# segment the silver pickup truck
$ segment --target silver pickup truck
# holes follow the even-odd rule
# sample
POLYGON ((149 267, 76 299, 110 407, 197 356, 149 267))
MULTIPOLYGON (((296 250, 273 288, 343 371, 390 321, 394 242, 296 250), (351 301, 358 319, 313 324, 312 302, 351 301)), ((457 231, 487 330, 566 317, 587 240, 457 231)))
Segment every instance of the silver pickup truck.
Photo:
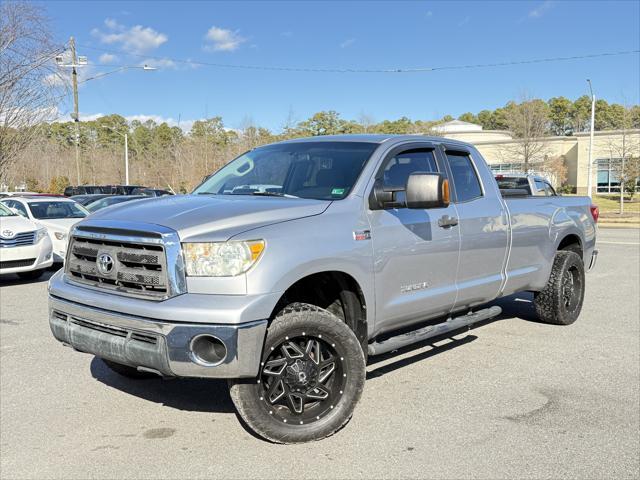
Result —
POLYGON ((495 317, 501 308, 485 304, 514 292, 531 291, 540 321, 567 326, 575 321, 581 310, 585 289, 585 271, 594 265, 597 211, 586 197, 502 196, 489 168, 474 146, 448 139, 415 136, 357 135, 298 139, 259 147, 240 156, 206 179, 191 195, 138 200, 101 210, 77 224, 71 232, 65 268, 52 277, 49 284, 50 324, 54 337, 77 350, 100 357, 113 371, 128 377, 204 377, 229 379, 230 395, 241 417, 256 433, 273 442, 292 443, 321 439, 337 431, 349 420, 363 391, 367 357, 382 354, 495 317))

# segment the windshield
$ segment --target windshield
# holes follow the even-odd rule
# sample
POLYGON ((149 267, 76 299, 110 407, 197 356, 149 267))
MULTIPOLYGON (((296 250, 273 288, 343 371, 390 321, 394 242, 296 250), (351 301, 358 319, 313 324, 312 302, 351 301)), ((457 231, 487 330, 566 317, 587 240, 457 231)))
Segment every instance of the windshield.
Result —
POLYGON ((41 202, 29 202, 28 205, 34 218, 43 220, 50 219, 75 218, 85 218, 89 213, 82 207, 75 202, 67 201, 45 201, 41 202))
POLYGON ((194 190, 193 194, 244 195, 281 196, 311 199, 338 200, 347 196, 364 166, 378 145, 374 143, 356 142, 303 142, 272 145, 255 149, 237 158, 215 173, 194 190))
POLYGON ((1 203, 0 204, 0 217, 14 216, 18 215, 12 211, 7 207, 1 203))

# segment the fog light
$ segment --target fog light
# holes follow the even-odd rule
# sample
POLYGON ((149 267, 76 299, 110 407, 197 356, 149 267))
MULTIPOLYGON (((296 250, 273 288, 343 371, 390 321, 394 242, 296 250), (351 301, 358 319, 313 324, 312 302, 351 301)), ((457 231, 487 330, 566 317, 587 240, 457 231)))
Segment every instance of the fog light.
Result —
POLYGON ((205 366, 214 366, 218 365, 224 361, 227 354, 227 350, 225 344, 217 338, 211 335, 203 334, 195 337, 191 340, 190 347, 192 359, 194 362, 205 366))

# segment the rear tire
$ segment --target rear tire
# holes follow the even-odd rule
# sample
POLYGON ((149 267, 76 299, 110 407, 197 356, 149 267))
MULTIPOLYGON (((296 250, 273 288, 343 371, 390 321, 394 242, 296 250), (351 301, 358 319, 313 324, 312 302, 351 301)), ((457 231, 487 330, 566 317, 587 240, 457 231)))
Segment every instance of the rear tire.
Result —
POLYGON ((365 360, 362 348, 353 331, 337 317, 323 309, 309 304, 295 303, 288 306, 275 317, 267 332, 259 375, 256 379, 230 381, 230 394, 239 414, 249 428, 262 437, 275 443, 301 443, 325 438, 333 434, 348 422, 363 391, 365 378, 365 360))
POLYGON ((534 303, 536 312, 541 322, 558 325, 569 325, 575 322, 581 312, 585 291, 585 276, 584 265, 580 255, 572 251, 557 251, 550 277, 547 284, 543 290, 535 294, 534 303))
POLYGON ((20 272, 16 274, 22 279, 27 280, 35 280, 41 277, 43 274, 45 270, 43 269, 37 269, 39 270, 35 270, 24 272, 20 272))
POLYGON ((159 376, 150 372, 146 372, 140 371, 133 367, 115 362, 105 359, 101 359, 109 369, 122 376, 132 379, 143 379, 160 378, 159 376))

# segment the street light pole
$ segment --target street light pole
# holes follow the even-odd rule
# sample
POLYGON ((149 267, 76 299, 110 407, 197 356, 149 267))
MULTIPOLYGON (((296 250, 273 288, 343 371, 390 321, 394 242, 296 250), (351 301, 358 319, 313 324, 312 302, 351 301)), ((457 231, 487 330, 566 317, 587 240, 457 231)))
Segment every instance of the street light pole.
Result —
POLYGON ((591 96, 592 103, 591 106, 590 134, 589 148, 588 165, 587 171, 588 175, 587 188, 589 197, 592 197, 592 175, 593 153, 594 126, 595 122, 595 96, 593 92, 591 81, 590 79, 586 79, 589 85, 591 96))

